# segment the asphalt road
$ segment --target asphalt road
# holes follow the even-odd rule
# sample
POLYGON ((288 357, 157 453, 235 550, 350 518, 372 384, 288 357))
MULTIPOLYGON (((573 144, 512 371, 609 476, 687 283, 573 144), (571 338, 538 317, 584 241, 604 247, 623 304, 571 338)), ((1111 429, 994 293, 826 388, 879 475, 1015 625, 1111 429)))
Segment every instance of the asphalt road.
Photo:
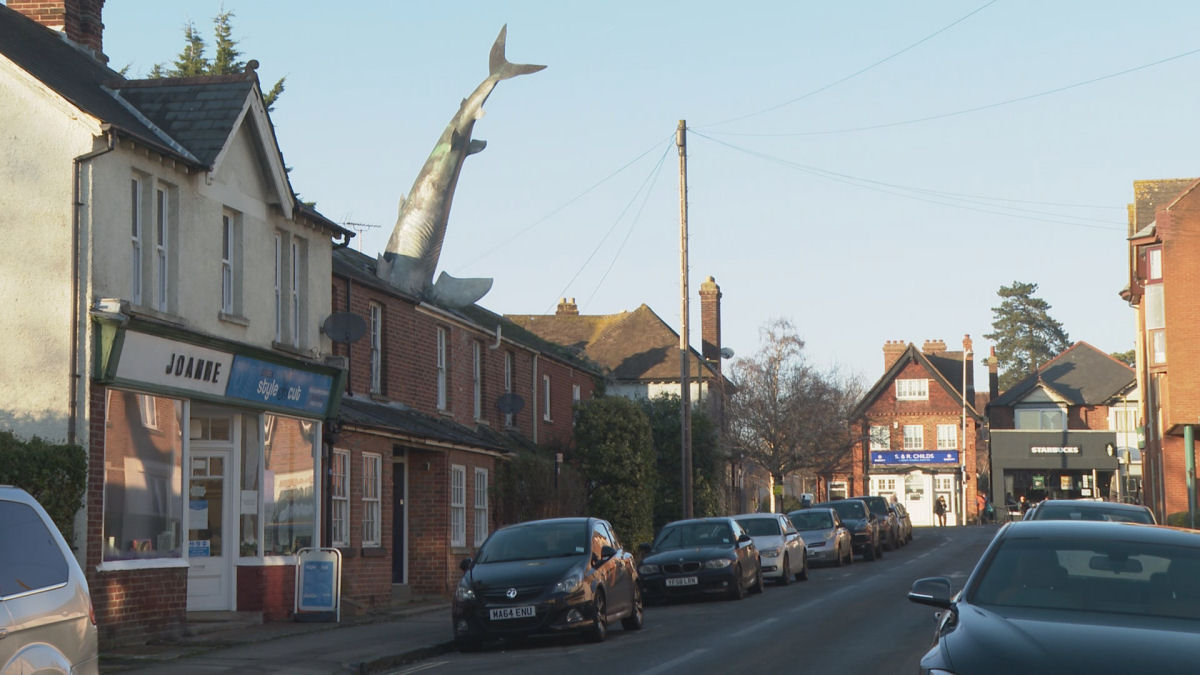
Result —
POLYGON ((931 642, 935 623, 933 609, 909 602, 905 596, 915 578, 947 575, 957 591, 998 527, 918 528, 913 542, 870 563, 858 557, 851 566, 812 569, 809 581, 768 587, 762 595, 751 595, 741 601, 706 599, 647 607, 642 631, 624 631, 616 624, 603 644, 590 644, 573 637, 534 638, 521 645, 501 646, 476 654, 448 653, 388 672, 392 675, 415 673, 573 673, 625 673, 645 675, 751 672, 777 672, 864 673, 912 673, 931 642))

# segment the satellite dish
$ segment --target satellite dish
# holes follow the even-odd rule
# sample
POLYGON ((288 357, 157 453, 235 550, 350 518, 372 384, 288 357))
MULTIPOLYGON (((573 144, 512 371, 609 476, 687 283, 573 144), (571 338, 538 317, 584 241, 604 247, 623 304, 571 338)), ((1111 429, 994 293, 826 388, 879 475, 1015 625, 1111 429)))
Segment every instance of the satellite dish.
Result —
POLYGON ((515 414, 520 412, 524 406, 524 401, 522 397, 514 393, 506 393, 498 397, 497 402, 497 407, 500 412, 506 414, 515 414))
POLYGON ((722 347, 720 350, 720 354, 722 358, 729 359, 734 356, 734 352, 731 348, 727 347, 722 347))
POLYGON ((363 318, 355 314, 347 312, 337 312, 326 318, 321 327, 322 332, 329 336, 331 340, 337 343, 349 343, 354 342, 361 338, 366 332, 366 323, 363 318))

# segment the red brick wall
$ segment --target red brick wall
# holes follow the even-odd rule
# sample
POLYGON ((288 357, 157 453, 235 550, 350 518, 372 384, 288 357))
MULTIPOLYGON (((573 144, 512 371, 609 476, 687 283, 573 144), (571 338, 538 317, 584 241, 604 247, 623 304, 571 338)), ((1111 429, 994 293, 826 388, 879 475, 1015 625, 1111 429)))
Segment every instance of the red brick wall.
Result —
MULTIPOLYGON (((349 451, 349 546, 341 548, 343 568, 342 588, 343 614, 353 614, 386 607, 391 601, 392 576, 391 563, 394 544, 392 540, 394 487, 392 481, 393 440, 372 434, 347 432, 339 435, 334 447, 349 451), (381 461, 380 525, 381 531, 381 544, 370 548, 363 548, 363 498, 364 452, 380 455, 381 461)), ((322 539, 328 544, 329 536, 327 531, 322 539)))
POLYGON ((237 571, 237 610, 242 611, 261 611, 265 621, 279 621, 288 619, 292 616, 295 604, 295 581, 296 569, 294 565, 274 565, 270 566, 238 566, 237 571))

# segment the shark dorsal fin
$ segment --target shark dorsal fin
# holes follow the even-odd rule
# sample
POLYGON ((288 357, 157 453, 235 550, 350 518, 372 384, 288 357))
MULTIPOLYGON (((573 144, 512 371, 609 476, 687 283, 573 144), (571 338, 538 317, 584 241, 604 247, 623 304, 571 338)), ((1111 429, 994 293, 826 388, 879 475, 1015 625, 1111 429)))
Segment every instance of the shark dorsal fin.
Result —
POLYGON ((480 152, 486 148, 487 142, 483 140, 474 139, 469 142, 466 152, 467 155, 471 155, 480 152))

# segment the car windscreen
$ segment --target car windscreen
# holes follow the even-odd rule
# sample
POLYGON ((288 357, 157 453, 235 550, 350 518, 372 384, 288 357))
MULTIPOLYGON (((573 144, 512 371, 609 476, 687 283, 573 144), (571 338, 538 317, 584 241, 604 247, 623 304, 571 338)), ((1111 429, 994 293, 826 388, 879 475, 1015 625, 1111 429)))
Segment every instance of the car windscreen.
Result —
POLYGON ((843 520, 853 519, 856 520, 862 520, 867 518, 866 507, 862 502, 856 501, 851 502, 835 502, 828 504, 829 507, 834 509, 843 520))
POLYGON ((496 531, 480 550, 476 559, 476 563, 490 563, 581 555, 588 551, 589 538, 586 522, 548 522, 511 527, 496 531))
POLYGON ((685 523, 673 524, 665 526, 656 539, 652 549, 658 551, 692 547, 732 547, 735 542, 732 530, 726 522, 701 522, 699 523, 685 523))
POLYGON ((791 514, 790 513, 789 517, 796 528, 803 531, 807 530, 828 529, 833 527, 833 521, 832 517, 828 512, 818 511, 803 511, 791 514))
POLYGON ((738 522, 749 536, 778 536, 782 534, 780 524, 778 518, 759 518, 750 518, 738 519, 738 522))
POLYGON ((1176 617, 1200 620, 1200 548, 1107 539, 1013 539, 1005 542, 994 552, 969 594, 970 602, 981 605, 1080 611, 1084 612, 1176 617))
POLYGON ((1071 505, 1057 505, 1043 504, 1037 509, 1033 520, 1077 520, 1131 522, 1149 524, 1155 524, 1148 511, 1129 509, 1108 509, 1090 506, 1082 507, 1071 505))

